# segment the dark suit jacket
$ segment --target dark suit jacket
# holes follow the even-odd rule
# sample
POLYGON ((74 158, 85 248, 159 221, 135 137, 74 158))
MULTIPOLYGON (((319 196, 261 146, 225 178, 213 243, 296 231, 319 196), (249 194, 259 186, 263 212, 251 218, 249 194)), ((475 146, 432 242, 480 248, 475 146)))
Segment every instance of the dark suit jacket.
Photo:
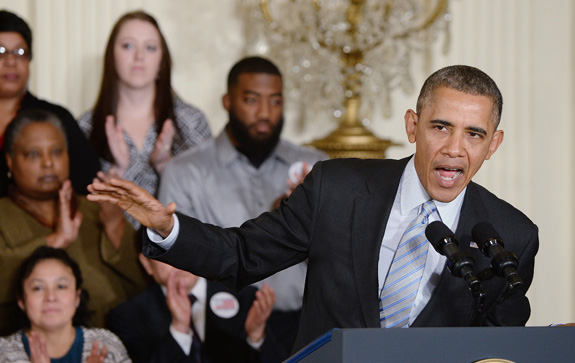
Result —
MULTIPOLYGON (((83 195, 87 194, 87 185, 91 184, 96 174, 100 169, 99 159, 96 153, 93 149, 70 112, 62 107, 37 98, 28 91, 22 100, 19 112, 31 109, 39 109, 53 113, 61 120, 66 133, 68 148, 70 168, 70 179, 76 193, 83 195)), ((2 148, 2 154, 0 160, 0 197, 6 195, 8 190, 9 181, 6 174, 8 170, 2 148)))
MULTIPOLYGON (((108 328, 120 338, 126 347, 131 358, 135 363, 144 362, 196 362, 193 356, 186 356, 169 331, 171 320, 171 315, 166 303, 166 298, 158 284, 155 284, 141 294, 111 310, 108 316, 108 328)), ((240 305, 240 309, 237 315, 229 319, 218 317, 209 307, 209 301, 214 294, 222 291, 231 292, 220 283, 207 281, 207 294, 204 348, 210 362, 280 362, 277 354, 284 353, 271 335, 267 334, 260 353, 247 344, 244 324, 249 310, 255 298, 255 288, 249 286, 235 295, 240 305)))
MULTIPOLYGON (((378 261, 381 242, 401 177, 407 162, 407 158, 400 160, 376 160, 338 159, 317 163, 306 179, 279 208, 245 223, 239 228, 223 230, 180 215, 180 233, 175 243, 167 252, 147 240, 144 241, 144 254, 212 279, 216 279, 238 288, 308 258, 308 271, 299 331, 294 350, 301 348, 323 333, 333 328, 356 328, 379 327, 378 296, 378 261)), ((488 267, 490 261, 476 249, 469 247, 471 229, 477 222, 490 221, 504 241, 506 249, 514 252, 519 257, 519 273, 527 288, 532 281, 535 255, 538 248, 538 229, 525 215, 475 183, 470 183, 467 188, 456 233, 461 249, 469 251, 476 262, 478 271, 488 267)), ((413 326, 468 326, 473 313, 473 299, 464 280, 453 277, 445 267, 440 281, 428 303, 415 321, 413 326)), ((504 291, 506 284, 503 279, 498 278, 482 283, 486 296, 485 307, 489 312, 485 321, 486 325, 525 325, 530 313, 529 302, 523 293, 518 293, 495 305, 495 301, 504 291)))

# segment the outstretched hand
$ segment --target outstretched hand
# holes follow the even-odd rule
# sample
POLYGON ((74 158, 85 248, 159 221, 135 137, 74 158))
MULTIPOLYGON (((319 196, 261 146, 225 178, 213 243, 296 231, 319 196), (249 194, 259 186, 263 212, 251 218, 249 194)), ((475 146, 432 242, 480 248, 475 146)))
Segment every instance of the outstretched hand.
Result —
POLYGON ((87 187, 90 193, 87 197, 89 200, 97 202, 110 202, 120 207, 143 225, 149 228, 156 230, 162 237, 166 238, 172 230, 174 223, 173 215, 176 209, 176 204, 172 202, 166 206, 163 205, 144 189, 129 181, 120 179, 113 178, 106 182, 95 181, 87 187))
MULTIPOLYGON (((120 250, 124 233, 125 223, 126 223, 122 209, 116 205, 108 202, 99 202, 100 208, 99 217, 106 234, 116 250, 120 250)), ((111 171, 107 174, 98 170, 97 177, 93 179, 93 182, 109 183, 112 178, 117 176, 111 171)))

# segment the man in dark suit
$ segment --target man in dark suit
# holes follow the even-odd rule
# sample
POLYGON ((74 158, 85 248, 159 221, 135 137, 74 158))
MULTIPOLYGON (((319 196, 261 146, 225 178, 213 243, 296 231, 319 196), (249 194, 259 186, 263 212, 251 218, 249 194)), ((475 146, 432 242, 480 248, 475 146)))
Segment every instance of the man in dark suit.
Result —
MULTIPOLYGON (((165 207, 141 190, 127 182, 115 180, 110 184, 92 184, 90 199, 114 202, 150 228, 144 242, 144 254, 237 288, 241 287, 308 258, 308 270, 299 333, 294 349, 301 348, 323 333, 333 328, 362 328, 383 326, 387 318, 380 316, 380 303, 399 242, 427 203, 433 206, 427 220, 440 220, 454 231, 462 249, 475 258, 477 271, 487 268, 490 261, 481 255, 471 237, 471 230, 478 222, 489 221, 505 242, 505 249, 515 252, 519 261, 518 272, 526 288, 509 295, 505 279, 494 279, 482 282, 485 295, 483 325, 525 325, 531 311, 525 293, 533 278, 534 258, 538 248, 538 229, 525 215, 471 180, 482 164, 493 155, 503 140, 503 131, 497 129, 502 111, 502 98, 496 83, 480 70, 467 66, 452 66, 438 70, 427 79, 419 95, 416 111, 408 110, 404 116, 408 141, 416 144, 416 155, 402 160, 334 160, 317 163, 304 182, 277 209, 246 222, 238 229, 223 230, 175 213, 174 203, 165 207)), ((413 303, 405 308, 409 313, 401 326, 470 326, 474 313, 473 298, 465 281, 451 275, 447 268, 446 259, 423 242, 425 260, 413 303)))
POLYGON ((119 336, 126 347, 133 362, 239 362, 280 362, 279 354, 285 354, 273 336, 266 332, 266 322, 271 312, 275 298, 273 290, 266 285, 259 292, 255 287, 249 286, 236 294, 220 283, 203 279, 188 272, 176 269, 167 264, 147 258, 140 254, 140 260, 145 269, 154 279, 156 283, 139 295, 111 310, 108 316, 108 328, 119 336))

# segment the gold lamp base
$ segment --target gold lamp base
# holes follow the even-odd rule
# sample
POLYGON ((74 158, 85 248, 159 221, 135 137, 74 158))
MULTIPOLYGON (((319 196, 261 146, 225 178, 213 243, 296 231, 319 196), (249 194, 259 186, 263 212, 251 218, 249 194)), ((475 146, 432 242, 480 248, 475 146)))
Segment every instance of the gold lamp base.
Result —
POLYGON ((309 145, 325 152, 331 158, 351 158, 374 159, 381 159, 385 158, 385 151, 391 146, 399 146, 401 145, 385 139, 381 139, 377 137, 371 132, 361 125, 357 124, 352 126, 348 126, 341 125, 327 136, 325 138, 312 141, 309 145))

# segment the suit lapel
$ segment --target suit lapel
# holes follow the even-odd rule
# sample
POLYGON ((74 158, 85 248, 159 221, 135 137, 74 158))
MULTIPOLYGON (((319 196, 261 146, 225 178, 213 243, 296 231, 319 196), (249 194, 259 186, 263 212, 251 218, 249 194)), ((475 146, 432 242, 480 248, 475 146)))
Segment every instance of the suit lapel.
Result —
POLYGON ((366 191, 355 200, 353 212, 352 239, 352 256, 356 288, 365 326, 370 327, 379 327, 378 282, 378 262, 381 245, 386 226, 403 171, 408 159, 404 159, 400 162, 392 164, 389 168, 382 168, 386 172, 381 172, 366 182, 366 191))
POLYGON ((470 252, 476 263, 480 262, 483 258, 481 252, 476 248, 471 248, 470 244, 473 239, 471 235, 472 228, 478 223, 485 220, 489 213, 487 208, 484 204, 478 192, 475 184, 472 181, 467 188, 465 198, 463 202, 455 235, 458 240, 460 249, 466 251, 470 252))

